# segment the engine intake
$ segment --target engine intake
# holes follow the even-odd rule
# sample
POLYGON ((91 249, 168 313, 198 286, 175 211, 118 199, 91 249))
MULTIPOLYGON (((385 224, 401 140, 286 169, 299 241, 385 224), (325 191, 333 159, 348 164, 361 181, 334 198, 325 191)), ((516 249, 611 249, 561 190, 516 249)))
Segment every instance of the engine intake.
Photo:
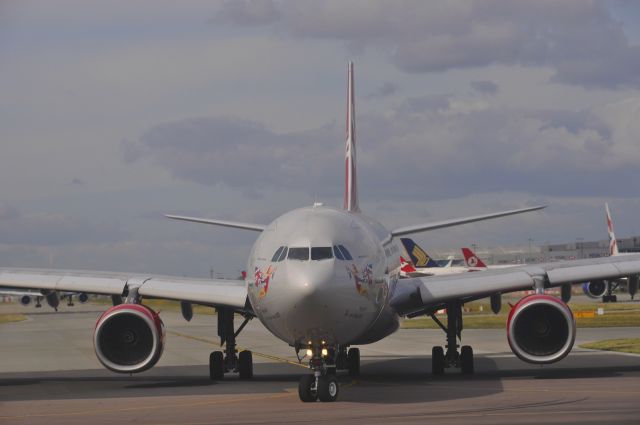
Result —
POLYGON ((20 297, 20 304, 24 306, 28 306, 32 301, 32 300, 31 296, 27 295, 24 295, 20 297))
POLYGON ((576 331, 575 322, 572 312, 564 302, 552 296, 538 294, 528 296, 522 299, 512 308, 507 321, 507 338, 512 351, 521 359, 529 363, 542 364, 557 362, 566 356, 570 351, 574 343, 576 331))
POLYGON ((144 305, 132 304, 122 304, 110 308, 98 319, 94 333, 94 346, 97 358, 105 367, 113 371, 123 373, 135 373, 144 371, 154 366, 160 358, 164 347, 164 325, 157 313, 144 305))
POLYGON ((590 298, 595 299, 600 298, 607 294, 608 288, 608 282, 603 280, 597 280, 595 281, 587 282, 583 284, 583 292, 590 298))

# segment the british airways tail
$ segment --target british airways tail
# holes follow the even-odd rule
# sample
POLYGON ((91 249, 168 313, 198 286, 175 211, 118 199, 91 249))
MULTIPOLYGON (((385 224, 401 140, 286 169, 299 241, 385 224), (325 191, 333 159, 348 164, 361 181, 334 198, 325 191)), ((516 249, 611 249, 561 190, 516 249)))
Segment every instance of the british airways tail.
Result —
POLYGON ((349 62, 348 67, 348 90, 347 103, 346 126, 346 146, 345 169, 345 181, 344 204, 344 209, 353 212, 359 212, 360 210, 358 202, 356 164, 356 142, 355 119, 354 90, 354 85, 353 62, 349 62))
POLYGON ((415 267, 424 268, 439 267, 437 263, 418 245, 410 238, 402 238, 400 239, 411 260, 415 267))
POLYGON ((609 210, 608 203, 605 202, 605 206, 607 225, 608 229, 609 243, 609 256, 619 255, 619 249, 618 251, 617 241, 614 233, 613 224, 609 210))

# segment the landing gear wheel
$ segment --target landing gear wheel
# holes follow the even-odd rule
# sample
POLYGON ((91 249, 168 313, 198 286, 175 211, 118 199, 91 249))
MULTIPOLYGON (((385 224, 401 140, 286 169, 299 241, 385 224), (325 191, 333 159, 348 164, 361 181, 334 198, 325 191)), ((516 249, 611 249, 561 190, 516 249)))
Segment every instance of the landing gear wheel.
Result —
POLYGON ((239 352, 238 365, 239 379, 252 379, 253 375, 252 352, 247 350, 239 352))
POLYGON ((298 389, 299 397, 302 402, 312 402, 316 401, 317 397, 317 391, 315 387, 315 375, 305 375, 300 378, 298 389))
POLYGON ((469 375, 474 373, 474 366, 473 351, 471 346, 461 346, 460 364, 462 373, 469 375))
POLYGON ((223 353, 220 351, 215 351, 210 354, 209 362, 210 380, 218 380, 223 379, 224 375, 224 362, 223 353))
POLYGON ((317 392, 319 400, 323 402, 332 402, 336 400, 338 396, 339 389, 339 385, 337 380, 335 376, 331 375, 321 376, 318 380, 318 387, 317 392))
POLYGON ((432 349, 432 375, 444 375, 445 362, 444 351, 441 346, 434 346, 432 349))
POLYGON ((356 377, 360 375, 360 352, 358 348, 352 348, 348 350, 347 361, 347 365, 350 377, 356 377))

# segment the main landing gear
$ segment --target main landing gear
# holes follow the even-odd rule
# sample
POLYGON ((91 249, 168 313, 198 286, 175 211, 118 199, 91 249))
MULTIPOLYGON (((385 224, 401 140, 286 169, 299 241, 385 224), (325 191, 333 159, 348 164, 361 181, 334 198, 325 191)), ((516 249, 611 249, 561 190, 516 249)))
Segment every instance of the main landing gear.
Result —
POLYGON ((358 348, 352 348, 347 351, 346 347, 341 347, 337 349, 327 349, 320 346, 315 346, 310 349, 312 357, 309 364, 310 368, 313 370, 313 374, 303 376, 299 381, 298 392, 300 400, 304 402, 314 402, 318 400, 322 402, 332 402, 337 399, 339 391, 339 383, 336 377, 336 370, 348 370, 350 376, 354 377, 359 376, 360 370, 360 354, 358 348))
POLYGON ((461 332, 463 328, 462 311, 462 304, 457 302, 446 304, 447 316, 447 327, 432 313, 431 317, 446 334, 447 341, 446 352, 442 347, 438 346, 432 347, 432 371, 433 375, 443 375, 446 368, 459 368, 463 374, 474 374, 474 365, 473 350, 471 346, 462 346, 459 353, 458 339, 461 339, 461 332))
POLYGON ((221 309, 218 309, 218 334, 221 340, 221 346, 225 345, 224 353, 221 351, 215 351, 210 354, 209 363, 210 378, 213 380, 219 380, 224 378, 224 374, 228 372, 238 373, 240 379, 251 379, 253 376, 252 352, 247 350, 241 351, 237 356, 236 343, 236 338, 251 318, 247 316, 238 329, 234 331, 234 311, 230 309, 221 309))

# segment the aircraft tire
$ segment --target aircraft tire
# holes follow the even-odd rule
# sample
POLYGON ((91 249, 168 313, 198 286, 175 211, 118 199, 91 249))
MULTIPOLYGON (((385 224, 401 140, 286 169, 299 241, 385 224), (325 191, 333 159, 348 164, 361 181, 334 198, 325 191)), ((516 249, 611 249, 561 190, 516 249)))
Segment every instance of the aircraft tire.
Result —
POLYGON ((223 353, 220 351, 215 351, 210 354, 209 362, 210 380, 219 380, 224 378, 224 362, 223 353))
POLYGON ((300 400, 303 402, 312 402, 316 401, 317 397, 317 391, 315 391, 313 387, 315 384, 315 376, 307 374, 302 376, 299 382, 298 391, 300 400))
POLYGON ((461 349, 460 361, 461 371, 464 374, 470 375, 474 373, 474 362, 473 351, 471 346, 462 346, 461 349))
POLYGON ((239 378, 247 380, 252 378, 253 376, 252 352, 247 350, 239 352, 238 365, 239 378))
POLYGON ((339 391, 339 385, 338 381, 336 377, 332 375, 321 376, 318 380, 318 389, 317 391, 319 400, 323 402, 333 402, 337 399, 339 391))
POLYGON ((434 346, 432 349, 432 375, 444 375, 445 362, 444 351, 441 346, 434 346))

